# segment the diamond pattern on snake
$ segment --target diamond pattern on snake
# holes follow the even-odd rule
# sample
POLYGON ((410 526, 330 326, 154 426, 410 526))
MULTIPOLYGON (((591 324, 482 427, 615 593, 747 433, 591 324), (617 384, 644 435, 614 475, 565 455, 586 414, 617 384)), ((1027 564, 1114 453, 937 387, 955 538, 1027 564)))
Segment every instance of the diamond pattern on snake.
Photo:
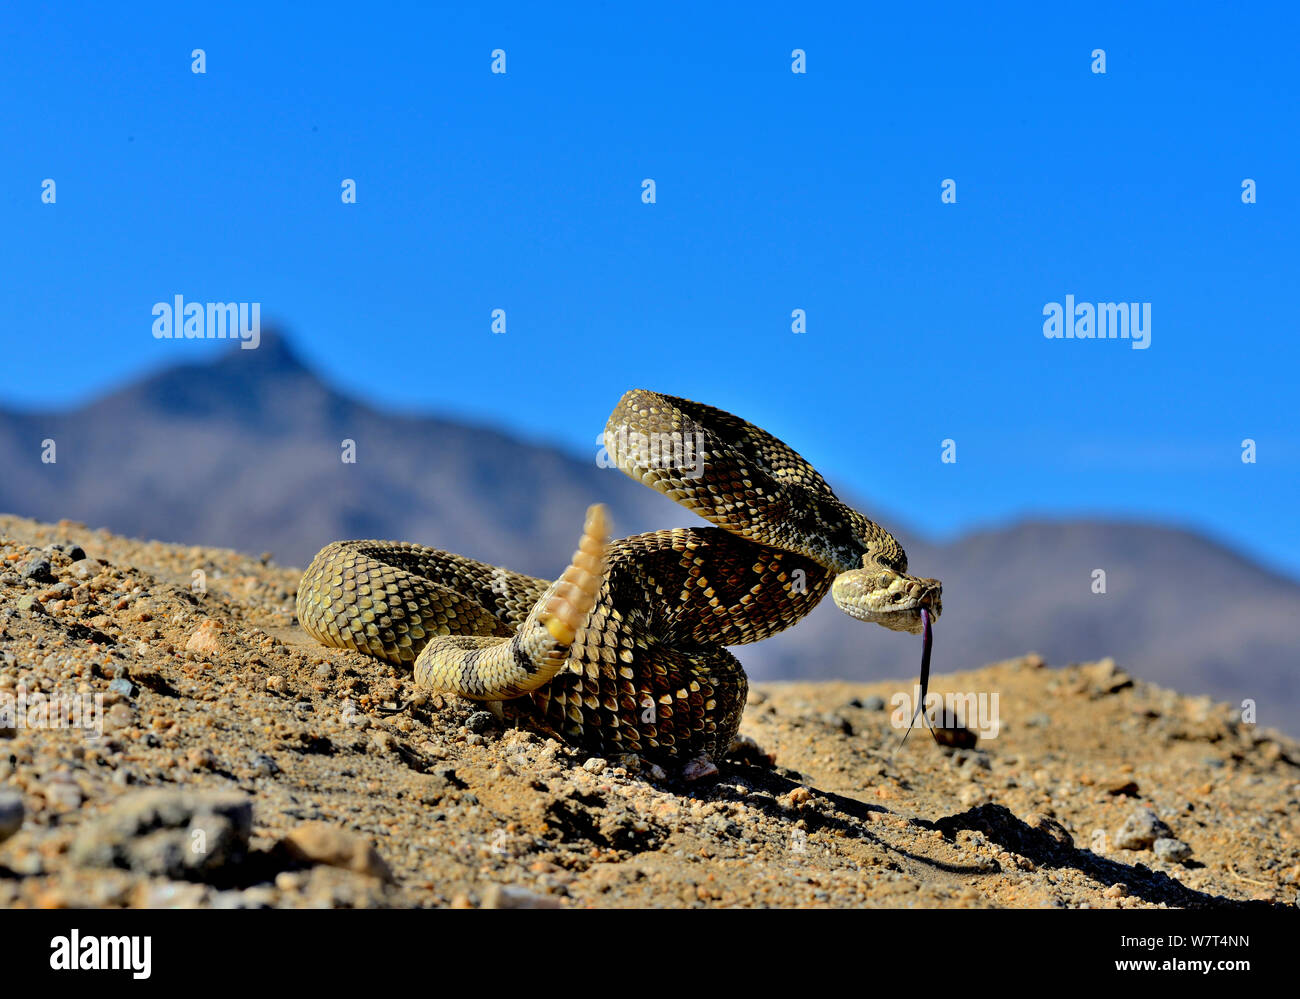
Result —
POLYGON ((941 613, 941 582, 909 575, 906 555, 891 533, 841 502, 814 467, 782 441, 737 416, 707 405, 646 390, 631 390, 621 398, 605 426, 605 451, 620 470, 698 514, 712 527, 667 529, 611 541, 607 514, 600 504, 589 508, 573 560, 553 582, 436 549, 398 541, 339 541, 322 548, 303 576, 297 595, 298 620, 307 632, 325 645, 358 651, 413 670, 418 686, 482 701, 507 702, 512 718, 600 756, 630 754, 679 765, 692 774, 711 773, 735 742, 749 687, 745 671, 729 647, 757 642, 796 624, 829 593, 839 608, 856 619, 924 636, 922 682, 928 680, 931 621, 941 613))

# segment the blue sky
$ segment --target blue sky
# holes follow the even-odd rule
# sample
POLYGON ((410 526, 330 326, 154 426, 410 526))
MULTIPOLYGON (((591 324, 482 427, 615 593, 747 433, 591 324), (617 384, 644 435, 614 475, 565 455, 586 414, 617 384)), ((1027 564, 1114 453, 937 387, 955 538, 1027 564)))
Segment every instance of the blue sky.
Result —
POLYGON ((763 5, 472 4, 459 11, 423 4, 210 5, 52 6, 8 4, 0 70, 0 196, 0 403, 47 408, 79 402, 150 370, 209 353, 213 344, 154 340, 151 310, 156 301, 253 301, 291 329, 304 356, 340 386, 386 407, 452 414, 588 453, 612 403, 632 385, 666 390, 731 409, 788 439, 847 491, 937 537, 1022 516, 1091 514, 1155 520, 1198 528, 1292 574, 1300 574, 1296 396, 1300 133, 1295 66, 1300 14, 1281 2, 1240 10, 1184 5, 763 5), (1080 301, 1152 302, 1152 345, 1043 338, 1043 307, 1070 294, 1080 301), (356 179, 357 204, 341 204, 342 179, 356 179), (1241 463, 1242 439, 1257 441, 1258 463, 1241 463), (1257 181, 1257 204, 1241 203, 1242 179, 1257 181), (807 74, 791 73, 792 49, 806 50, 807 74), (807 333, 791 332, 791 310, 806 309, 807 333), (490 313, 506 309, 507 333, 491 333, 490 313), (41 204, 43 179, 57 181, 57 203, 41 204), (957 463, 940 462, 942 440, 957 441, 957 463), (943 179, 956 180, 956 204, 940 203, 943 179), (206 74, 191 73, 192 49, 206 50, 206 74), (1106 74, 1090 72, 1094 48, 1106 50, 1106 74), (642 203, 642 179, 656 180, 656 204, 642 203), (496 48, 506 51, 506 75, 489 72, 496 48))

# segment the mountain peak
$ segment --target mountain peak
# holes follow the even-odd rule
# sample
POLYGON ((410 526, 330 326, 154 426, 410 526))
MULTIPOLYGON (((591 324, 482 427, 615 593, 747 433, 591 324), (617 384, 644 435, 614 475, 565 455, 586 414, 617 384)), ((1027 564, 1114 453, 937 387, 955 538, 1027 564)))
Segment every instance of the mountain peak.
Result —
POLYGON ((265 420, 268 426, 277 426, 313 401, 330 396, 330 392, 304 362, 281 328, 265 325, 254 349, 235 341, 215 355, 166 369, 90 405, 90 409, 99 413, 130 414, 153 411, 194 420, 208 419, 254 426, 265 420))
POLYGON ((258 344, 255 348, 245 348, 242 343, 232 348, 217 364, 230 361, 240 365, 250 365, 262 371, 282 374, 297 373, 309 373, 309 369, 283 329, 277 326, 269 326, 262 330, 258 344))

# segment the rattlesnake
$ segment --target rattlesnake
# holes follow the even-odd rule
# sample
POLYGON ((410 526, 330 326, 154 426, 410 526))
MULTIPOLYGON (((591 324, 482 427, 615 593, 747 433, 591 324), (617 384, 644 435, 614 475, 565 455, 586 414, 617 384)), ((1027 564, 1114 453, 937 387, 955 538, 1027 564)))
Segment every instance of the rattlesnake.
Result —
POLYGON ((514 714, 534 726, 599 755, 634 754, 710 769, 736 737, 749 686, 742 666, 726 647, 758 641, 794 625, 830 591, 839 608, 856 618, 924 635, 923 682, 928 671, 930 620, 941 613, 940 581, 908 576, 906 554, 890 533, 842 503, 813 467, 781 441, 736 416, 706 405, 642 389, 625 393, 607 422, 604 447, 612 464, 703 517, 714 527, 662 530, 608 543, 605 508, 591 507, 572 563, 554 583, 420 545, 376 540, 334 542, 320 551, 304 574, 297 595, 298 620, 307 632, 326 645, 355 650, 413 669, 417 685, 480 700, 513 702, 514 714))

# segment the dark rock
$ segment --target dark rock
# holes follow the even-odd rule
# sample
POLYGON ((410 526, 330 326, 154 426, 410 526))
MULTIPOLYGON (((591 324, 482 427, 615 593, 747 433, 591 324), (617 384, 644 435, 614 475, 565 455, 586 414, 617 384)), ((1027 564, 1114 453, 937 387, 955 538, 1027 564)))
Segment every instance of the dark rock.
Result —
POLYGON ((939 744, 946 747, 967 750, 972 749, 977 745, 978 739, 976 733, 964 727, 952 724, 937 726, 932 729, 933 736, 939 744))
POLYGON ((22 579, 38 583, 55 583, 55 577, 51 569, 51 561, 47 558, 38 556, 32 558, 21 567, 19 573, 22 579))
POLYGON ((469 716, 465 723, 467 729, 473 733, 483 733, 500 727, 498 720, 490 711, 476 711, 469 716))
POLYGON ((19 831, 22 825, 25 811, 23 799, 20 793, 5 790, 0 792, 0 843, 19 831))
POLYGON ((775 755, 764 750, 753 738, 746 735, 737 735, 733 740, 726 754, 726 759, 765 769, 772 769, 775 765, 775 755))
POLYGON ((1139 786, 1136 781, 1121 777, 1102 782, 1102 789, 1112 796, 1125 796, 1134 797, 1139 794, 1139 786))
POLYGON ((238 865, 246 856, 252 825, 252 800, 240 794, 161 790, 150 790, 123 797, 105 815, 84 827, 72 845, 72 862, 85 866, 123 868, 148 875, 195 881, 216 881, 230 876, 230 868, 238 865))

